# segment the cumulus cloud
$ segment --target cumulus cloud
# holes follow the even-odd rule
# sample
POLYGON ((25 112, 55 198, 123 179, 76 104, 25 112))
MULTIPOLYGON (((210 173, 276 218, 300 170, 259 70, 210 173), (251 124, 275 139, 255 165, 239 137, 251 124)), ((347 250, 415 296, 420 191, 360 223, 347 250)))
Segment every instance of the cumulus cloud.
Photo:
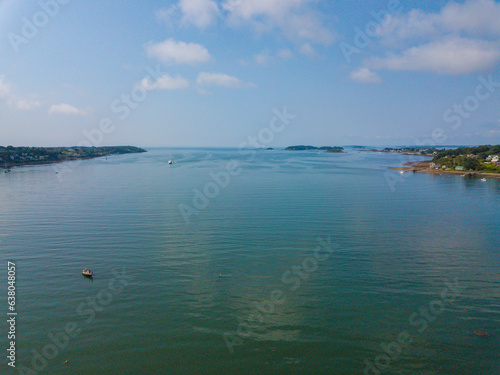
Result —
POLYGON ((444 28, 453 31, 460 31, 464 30, 472 34, 487 34, 500 36, 500 4, 492 0, 479 0, 473 1, 469 0, 465 4, 451 3, 443 9, 440 20, 444 28))
POLYGON ((198 76, 197 80, 197 84, 201 86, 219 86, 229 88, 248 88, 256 86, 251 83, 246 83, 235 77, 230 76, 225 74, 217 73, 211 73, 201 72, 198 76))
POLYGON ((387 52, 378 56, 373 56, 364 61, 363 67, 373 70, 385 69, 399 71, 422 71, 440 74, 458 75, 479 72, 494 68, 500 61, 500 4, 492 0, 467 0, 463 3, 450 2, 437 12, 426 12, 416 9, 404 14, 387 16, 384 27, 380 29, 379 35, 381 43, 379 47, 387 52))
POLYGON ((482 40, 475 40, 466 38, 454 37, 443 40, 439 40, 407 49, 400 54, 392 54, 382 58, 375 57, 367 61, 366 65, 373 69, 380 69, 416 71, 424 71, 442 74, 450 74, 455 75, 471 73, 491 67, 500 61, 500 49, 498 43, 493 43, 482 40))
POLYGON ((228 15, 227 19, 230 24, 234 26, 238 26, 247 24, 252 26, 256 30, 261 33, 275 30, 279 30, 289 39, 295 42, 305 42, 305 41, 327 45, 331 44, 335 38, 334 33, 325 26, 320 13, 313 10, 310 0, 255 0, 251 1, 241 0, 226 0, 222 2, 222 7, 228 15))
POLYGON ((381 82, 381 78, 374 72, 372 71, 367 68, 361 68, 351 72, 350 77, 353 80, 360 83, 369 84, 376 84, 381 82))
POLYGON ((189 87, 189 82, 185 79, 180 76, 173 77, 169 75, 163 75, 155 81, 152 80, 148 77, 145 78, 138 83, 138 86, 142 87, 147 90, 156 90, 154 89, 163 90, 175 90, 187 88, 189 87))
POLYGON ((214 0, 180 0, 178 3, 173 5, 168 8, 164 8, 156 12, 156 17, 168 24, 174 22, 176 18, 180 18, 182 24, 187 25, 191 24, 201 29, 204 29, 216 22, 220 14, 219 6, 214 0))
POLYGON ((181 20, 186 23, 190 23, 202 29, 207 27, 216 22, 219 15, 219 8, 216 2, 211 0, 181 0, 178 5, 183 15, 181 20))
MULTIPOLYGON (((306 55, 313 55, 313 46, 317 44, 328 46, 334 42, 337 36, 335 32, 329 28, 325 22, 326 16, 315 8, 317 0, 178 0, 169 7, 161 9, 156 12, 156 17, 170 26, 177 25, 193 25, 199 28, 204 29, 221 21, 225 24, 235 28, 250 28, 259 34, 268 33, 275 33, 280 35, 280 39, 286 38, 299 46, 299 52, 306 55)), ((146 50, 149 57, 154 57, 168 64, 188 64, 192 65, 210 60, 210 54, 200 45, 187 44, 170 39, 161 43, 155 43, 151 42, 146 45, 146 50)), ((254 56, 254 62, 260 65, 267 65, 275 58, 288 59, 294 56, 287 48, 274 56, 261 53, 254 56)))
POLYGON ((90 111, 87 109, 80 109, 65 103, 62 103, 53 105, 49 108, 48 114, 61 114, 65 115, 82 116, 86 116, 90 114, 90 111))
POLYGON ((381 29, 381 37, 391 40, 404 40, 408 39, 436 37, 448 33, 466 33, 472 36, 483 36, 496 37, 500 36, 500 3, 497 3, 493 0, 469 0, 462 4, 451 2, 444 6, 440 12, 436 13, 426 13, 420 10, 413 10, 407 14, 396 16, 395 15, 385 28, 381 29))
POLYGON ((187 43, 180 41, 176 41, 171 38, 159 43, 148 42, 145 47, 148 57, 155 58, 168 65, 179 64, 196 65, 211 60, 211 56, 206 48, 199 44, 193 43, 187 43))

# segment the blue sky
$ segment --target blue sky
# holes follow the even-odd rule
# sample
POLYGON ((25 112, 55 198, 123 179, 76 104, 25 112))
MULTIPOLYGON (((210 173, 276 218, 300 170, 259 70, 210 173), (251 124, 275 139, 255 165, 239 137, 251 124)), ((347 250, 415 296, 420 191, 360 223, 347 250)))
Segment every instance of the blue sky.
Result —
POLYGON ((296 144, 335 145, 499 144, 500 137, 500 2, 492 0, 444 1, 389 1, 251 0, 109 1, 92 3, 75 0, 50 0, 32 1, 0 0, 0 144, 43 146, 76 145, 86 141, 98 145, 237 147, 251 136, 257 136, 284 107, 296 117, 264 147, 296 144))

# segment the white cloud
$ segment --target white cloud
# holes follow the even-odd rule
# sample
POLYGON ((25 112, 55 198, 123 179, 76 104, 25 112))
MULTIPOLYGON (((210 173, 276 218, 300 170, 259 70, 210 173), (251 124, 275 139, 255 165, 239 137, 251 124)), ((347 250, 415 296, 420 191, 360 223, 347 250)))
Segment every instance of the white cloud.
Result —
POLYGON ((90 114, 90 111, 87 109, 79 109, 75 107, 68 104, 62 103, 58 104, 56 104, 51 106, 49 109, 48 113, 51 114, 58 114, 71 115, 86 116, 90 114))
MULTIPOLYGON (((318 0, 223 0, 219 2, 214 0, 179 0, 169 7, 161 9, 156 12, 156 17, 171 26, 176 24, 185 25, 193 25, 201 29, 205 29, 221 20, 232 27, 240 27, 249 26, 259 34, 267 32, 278 32, 286 38, 300 45, 306 43, 329 45, 335 41, 336 35, 334 31, 329 29, 324 22, 325 16, 314 8, 318 0)), ((160 54, 157 50, 152 54, 160 54)), ((172 63, 171 59, 167 60, 172 63)))
POLYGON ((250 63, 247 60, 243 59, 239 59, 239 64, 242 66, 249 66, 250 63))
POLYGON ((494 68, 500 61, 500 4, 492 0, 467 0, 462 3, 451 1, 437 12, 429 13, 416 9, 404 14, 391 16, 386 18, 385 27, 381 28, 379 35, 382 49, 386 49, 385 55, 374 56, 364 61, 364 67, 373 70, 383 69, 399 71, 422 71, 440 74, 459 75, 479 72, 494 68))
POLYGON ((199 88, 198 91, 199 94, 205 96, 211 96, 214 95, 210 92, 202 88, 199 88))
POLYGON ((331 44, 335 39, 334 34, 322 24, 320 17, 309 12, 293 14, 286 18, 286 25, 284 28, 285 34, 290 40, 305 41, 327 45, 331 44))
POLYGON ((42 104, 38 101, 34 100, 35 101, 21 99, 15 104, 17 109, 27 111, 35 109, 40 107, 41 105, 42 104))
POLYGON ((161 9, 155 13, 157 19, 164 21, 166 24, 171 25, 176 19, 180 19, 182 24, 187 25, 191 24, 201 29, 203 29, 217 22, 218 17, 220 16, 220 12, 218 4, 212 0, 180 0, 178 3, 166 8, 161 9))
POLYGON ((293 57, 293 52, 288 49, 281 49, 283 50, 278 51, 277 56, 283 59, 289 59, 293 57))
MULTIPOLYGON (((276 57, 283 60, 287 60, 293 57, 293 53, 288 49, 282 49, 278 51, 275 55, 271 53, 266 49, 258 54, 254 55, 254 62, 259 65, 269 65, 276 61, 276 57)), ((312 49, 312 55, 314 55, 314 51, 312 47, 308 44, 307 45, 311 51, 312 49)), ((249 64, 242 60, 242 65, 247 65, 249 64)), ((310 52, 309 49, 307 52, 310 52)), ((311 54, 307 53, 305 54, 311 54)))
POLYGON ((484 136, 489 136, 489 137, 498 135, 500 134, 500 130, 490 130, 490 131, 484 134, 484 136))
POLYGON ((335 36, 328 28, 324 26, 319 12, 314 11, 310 5, 311 0, 225 0, 222 4, 222 8, 227 12, 228 16, 227 20, 232 25, 237 26, 245 24, 251 25, 257 32, 264 32, 276 30, 280 31, 289 39, 295 42, 303 42, 305 41, 327 45, 331 44, 334 40, 335 36))
POLYGON ((4 77, 2 76, 0 76, 0 100, 7 98, 10 93, 10 86, 6 83, 4 81, 4 77))
POLYGON ((166 64, 183 64, 194 65, 211 60, 211 56, 206 48, 199 44, 193 43, 187 43, 180 41, 176 41, 171 38, 159 43, 148 42, 145 47, 148 57, 156 58, 166 64))
POLYGON ((9 107, 24 111, 32 110, 40 107, 41 105, 40 101, 20 98, 13 94, 10 85, 5 82, 3 76, 0 76, 0 100, 6 100, 6 102, 9 107))
POLYGON ((254 60, 257 64, 262 65, 267 65, 273 61, 273 58, 266 49, 260 53, 254 56, 254 60))
POLYGON ((163 21, 167 24, 170 24, 175 17, 177 11, 177 7, 178 6, 174 5, 168 8, 163 8, 155 12, 155 15, 157 19, 163 21))
POLYGON ((379 29, 379 35, 386 44, 397 44, 410 39, 431 38, 439 35, 440 31, 436 27, 435 18, 436 20, 436 15, 432 14, 427 14, 417 9, 416 9, 409 12, 408 14, 399 16, 394 16, 388 21, 386 17, 386 25, 379 29))
POLYGON ((225 74, 215 73, 211 73, 201 72, 198 76, 197 80, 197 84, 201 86, 220 86, 228 88, 248 88, 256 86, 251 83, 246 83, 235 77, 230 76, 225 74))
POLYGON ((449 33, 466 33, 472 36, 478 36, 476 35, 495 37, 500 36, 500 4, 492 0, 469 0, 462 4, 454 2, 449 3, 438 13, 426 13, 420 10, 413 10, 405 15, 395 16, 381 32, 381 36, 391 41, 403 40, 415 38, 426 38, 438 36, 449 33))
POLYGON ((284 14, 294 9, 298 9, 304 2, 303 0, 255 0, 251 1, 245 0, 225 0, 222 5, 224 9, 230 12, 232 16, 244 19, 250 19, 259 16, 264 16, 278 18, 284 16, 284 14))
POLYGON ((175 90, 187 88, 189 87, 189 82, 185 79, 180 76, 173 77, 169 75, 163 75, 155 81, 152 80, 148 77, 145 78, 138 83, 138 86, 142 87, 147 90, 153 90, 157 89, 162 90, 175 90))
POLYGON ((300 48, 300 53, 307 56, 314 56, 316 55, 316 51, 314 49, 309 43, 304 43, 300 48))
POLYGON ((500 4, 492 0, 477 0, 473 1, 469 0, 464 4, 451 3, 443 9, 441 22, 445 28, 454 31, 459 31, 464 30, 473 34, 487 34, 500 36, 500 4))
POLYGON ((216 2, 211 0, 180 0, 178 6, 183 14, 182 21, 186 23, 190 23, 202 29, 207 27, 216 22, 219 15, 219 8, 216 2))
POLYGON ((384 69, 404 71, 424 71, 442 74, 451 74, 455 75, 466 74, 490 68, 500 61, 500 44, 481 40, 476 40, 458 37, 454 37, 443 40, 439 40, 407 49, 400 54, 391 54, 384 58, 375 57, 370 59, 366 62, 366 66, 375 69, 384 69))
POLYGON ((376 84, 381 82, 381 78, 374 72, 372 71, 367 68, 361 68, 351 72, 350 77, 353 80, 360 83, 369 84, 376 84))

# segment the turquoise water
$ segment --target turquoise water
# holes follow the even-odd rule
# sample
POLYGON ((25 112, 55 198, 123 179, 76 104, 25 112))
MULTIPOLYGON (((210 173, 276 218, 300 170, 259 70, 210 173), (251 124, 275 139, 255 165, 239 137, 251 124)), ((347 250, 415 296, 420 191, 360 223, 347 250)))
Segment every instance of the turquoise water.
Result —
MULTIPOLYGON (((0 176, 0 276, 7 287, 7 260, 17 263, 17 363, 42 374, 389 374, 500 374, 500 180, 464 179, 455 175, 399 174, 386 168, 414 158, 352 150, 345 154, 273 151, 240 152, 228 149, 154 149, 145 154, 116 156, 66 164, 57 175, 53 165, 25 167, 0 176), (93 280, 83 278, 80 271, 88 266, 96 273, 93 280), (218 174, 221 187, 212 184, 211 174, 218 174), (487 332, 489 337, 474 335, 475 330, 487 332), (59 339, 59 347, 53 346, 52 334, 59 339)), ((4 359, 0 365, 2 374, 15 374, 4 359)), ((0 329, 2 345, 7 347, 7 324, 0 329)), ((7 313, 5 287, 0 310, 7 313)))

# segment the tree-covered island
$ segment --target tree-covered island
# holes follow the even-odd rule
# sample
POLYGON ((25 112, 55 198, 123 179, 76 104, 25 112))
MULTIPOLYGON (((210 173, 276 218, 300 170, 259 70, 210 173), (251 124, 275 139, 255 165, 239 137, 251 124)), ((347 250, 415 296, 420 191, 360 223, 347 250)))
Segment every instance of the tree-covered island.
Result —
POLYGON ((0 146, 0 168, 8 169, 17 166, 43 164, 54 163, 73 160, 88 159, 112 155, 147 152, 146 150, 132 146, 116 146, 94 147, 26 147, 0 146))

